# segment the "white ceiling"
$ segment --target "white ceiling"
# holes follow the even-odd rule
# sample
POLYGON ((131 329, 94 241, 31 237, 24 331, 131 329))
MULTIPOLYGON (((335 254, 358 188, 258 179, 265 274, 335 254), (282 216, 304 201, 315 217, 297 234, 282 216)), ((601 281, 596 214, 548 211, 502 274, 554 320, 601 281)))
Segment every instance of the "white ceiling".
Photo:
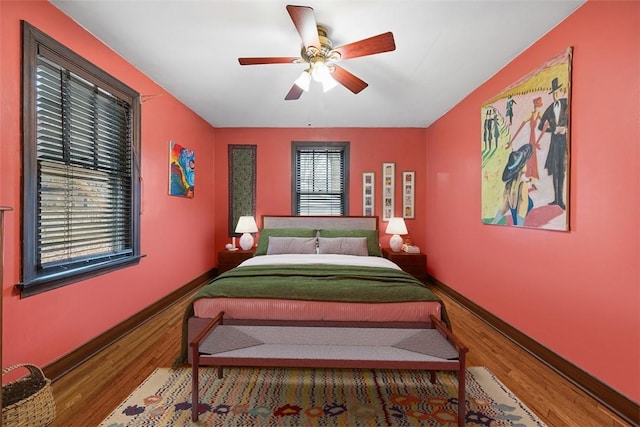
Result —
POLYGON ((222 127, 427 127, 580 6, 585 0, 464 0, 421 1, 417 0, 319 0, 296 2, 276 0, 49 0, 56 6, 211 124, 222 127), (288 3, 314 7, 317 23, 329 27, 329 37, 335 47, 389 31, 394 33, 396 51, 342 61, 340 65, 368 83, 368 87, 356 96, 341 85, 325 94, 317 83, 297 101, 285 101, 284 97, 305 67, 301 64, 283 64, 240 66, 237 57, 300 56, 300 38, 285 8, 288 3))

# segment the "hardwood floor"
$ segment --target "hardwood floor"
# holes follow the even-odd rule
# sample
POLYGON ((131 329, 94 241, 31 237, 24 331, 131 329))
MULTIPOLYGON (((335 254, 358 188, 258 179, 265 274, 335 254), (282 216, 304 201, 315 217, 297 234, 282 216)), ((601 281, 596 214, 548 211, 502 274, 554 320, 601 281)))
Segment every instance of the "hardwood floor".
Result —
POLYGON ((189 294, 130 333, 52 384, 57 407, 57 419, 53 426, 78 427, 96 426, 148 376, 158 367, 170 367, 178 355, 181 337, 182 319, 185 306, 192 294, 189 294))
MULTIPOLYGON (((53 383, 53 388, 57 406, 57 419, 53 426, 96 426, 148 376, 157 367, 170 367, 179 351, 183 310, 191 295, 188 295, 91 359, 53 383)), ((624 421, 567 381, 444 294, 436 290, 440 297, 444 300, 456 334, 470 349, 467 358, 467 366, 486 366, 513 392, 549 426, 577 426, 581 427, 628 426, 624 421)))
POLYGON ((468 366, 485 366, 547 424, 554 427, 571 426, 589 427, 622 426, 630 425, 613 413, 524 350, 496 331, 465 308, 456 303, 443 293, 436 290, 435 291, 444 301, 454 329, 454 334, 468 346, 467 362, 468 366))

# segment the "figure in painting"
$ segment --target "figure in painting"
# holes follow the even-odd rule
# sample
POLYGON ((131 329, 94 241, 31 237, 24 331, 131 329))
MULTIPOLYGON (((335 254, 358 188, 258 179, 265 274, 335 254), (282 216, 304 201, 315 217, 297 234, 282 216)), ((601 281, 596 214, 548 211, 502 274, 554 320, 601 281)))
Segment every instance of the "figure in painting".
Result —
POLYGON ((496 111, 493 116, 493 125, 494 137, 496 145, 496 150, 498 147, 500 132, 499 121, 498 114, 496 111))
POLYGON ((493 127, 493 121, 490 109, 487 109, 485 115, 483 130, 484 151, 489 151, 491 150, 493 134, 492 125, 493 127))
POLYGON ((528 194, 528 187, 524 172, 525 166, 533 154, 533 146, 530 144, 526 144, 516 150, 511 152, 506 165, 503 171, 502 180, 505 184, 502 201, 491 224, 498 224, 508 211, 510 212, 514 226, 523 226, 526 217, 533 206, 533 202, 528 194))
POLYGON ((533 181, 532 185, 532 189, 536 189, 535 184, 535 180, 539 180, 537 150, 542 149, 539 142, 544 133, 542 131, 538 137, 536 137, 536 129, 541 118, 541 114, 540 110, 543 104, 541 97, 536 97, 533 101, 533 109, 527 117, 522 122, 516 131, 508 144, 506 144, 505 149, 510 148, 513 144, 516 138, 525 125, 529 123, 529 132, 528 143, 532 145, 533 149, 533 152, 531 157, 527 163, 525 171, 525 176, 533 181))
POLYGON ((499 118, 497 112, 492 112, 491 109, 487 109, 484 122, 483 136, 484 146, 484 151, 490 152, 489 151, 497 149, 500 135, 499 118), (493 141, 495 141, 495 148, 493 148, 493 141))
POLYGON ((511 95, 509 95, 508 98, 506 105, 506 111, 505 115, 509 120, 509 126, 513 125, 512 124, 513 114, 513 106, 518 103, 513 99, 511 95))
POLYGON ((567 144, 567 130, 568 122, 567 107, 568 103, 566 98, 560 98, 560 90, 562 86, 559 82, 557 78, 553 78, 551 88, 549 94, 552 94, 554 102, 548 106, 544 112, 537 129, 551 134, 549 150, 545 163, 545 168, 552 179, 554 191, 554 200, 548 205, 556 205, 565 211, 566 207, 563 199, 564 185, 566 170, 567 144))

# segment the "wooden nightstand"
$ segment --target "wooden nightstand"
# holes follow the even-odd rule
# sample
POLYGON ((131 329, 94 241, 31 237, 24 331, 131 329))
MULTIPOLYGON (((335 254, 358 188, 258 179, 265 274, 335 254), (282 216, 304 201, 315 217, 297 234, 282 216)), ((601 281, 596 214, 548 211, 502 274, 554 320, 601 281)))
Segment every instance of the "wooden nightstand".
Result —
POLYGON ((422 281, 426 281, 427 277, 427 270, 426 268, 427 258, 426 254, 419 253, 394 252, 389 248, 382 248, 383 257, 387 258, 395 263, 404 271, 412 275, 422 281))
POLYGON ((241 250, 243 249, 239 249, 234 251, 226 250, 218 252, 218 272, 219 274, 236 267, 243 261, 249 258, 253 257, 255 249, 251 249, 247 251, 241 250))

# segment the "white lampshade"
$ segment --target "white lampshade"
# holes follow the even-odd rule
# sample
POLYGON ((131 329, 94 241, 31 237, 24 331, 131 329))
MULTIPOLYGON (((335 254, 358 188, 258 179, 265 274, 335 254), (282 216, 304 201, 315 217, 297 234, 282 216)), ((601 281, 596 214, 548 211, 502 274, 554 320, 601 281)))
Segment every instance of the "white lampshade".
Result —
POLYGON ((393 252, 400 252, 404 240, 399 236, 408 234, 408 232, 403 218, 396 218, 394 217, 389 220, 386 231, 386 234, 391 234, 393 235, 390 240, 390 246, 393 252))
POLYGON ((326 75, 326 76, 322 82, 323 90, 323 92, 326 92, 330 90, 338 85, 338 82, 330 75, 326 75))
POLYGON ((408 234, 408 232, 403 218, 398 218, 394 217, 389 220, 386 231, 386 234, 391 234, 404 235, 408 234))
POLYGON ((239 233, 243 233, 239 240, 240 246, 243 250, 247 250, 251 249, 254 243, 254 237, 249 233, 253 233, 258 231, 257 225, 253 216, 241 216, 238 221, 235 232, 239 233))
POLYGON ((328 77, 330 77, 330 72, 326 64, 322 61, 314 61, 312 65, 311 75, 315 81, 321 83, 328 77))
POLYGON ((253 217, 254 216, 240 216, 235 231, 235 232, 240 233, 252 233, 258 231, 257 225, 253 217))
POLYGON ((308 70, 306 70, 302 72, 302 74, 295 80, 295 84, 306 92, 308 92, 310 87, 311 77, 308 70))

